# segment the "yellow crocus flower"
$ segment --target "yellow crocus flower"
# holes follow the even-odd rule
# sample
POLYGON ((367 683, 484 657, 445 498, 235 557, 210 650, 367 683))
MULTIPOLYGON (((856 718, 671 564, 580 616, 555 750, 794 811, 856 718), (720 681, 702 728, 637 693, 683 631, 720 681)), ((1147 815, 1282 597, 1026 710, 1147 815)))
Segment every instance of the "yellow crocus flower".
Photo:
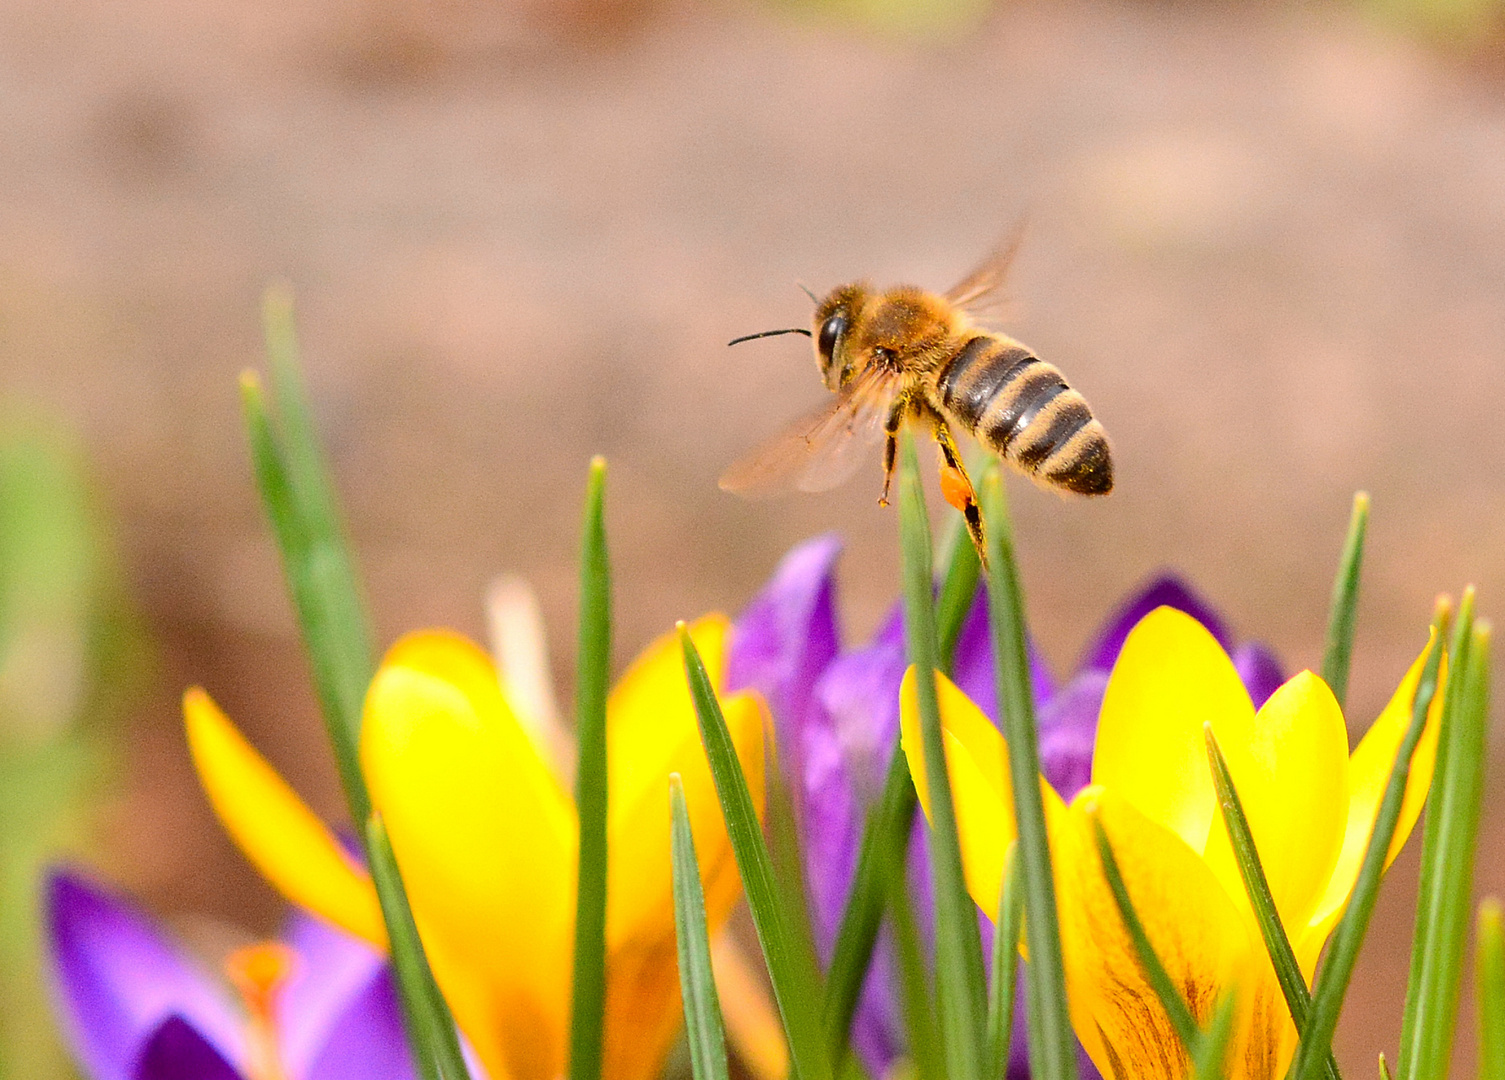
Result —
MULTIPOLYGON (((403 637, 386 653, 366 697, 359 751, 373 806, 384 817, 434 975, 491 1080, 556 1080, 566 1069, 579 824, 573 800, 518 717, 489 657, 470 641, 447 631, 422 631, 403 637)), ((690 699, 677 640, 671 633, 657 640, 626 671, 608 699, 608 882, 605 1074, 615 1080, 644 1080, 659 1073, 680 1021, 671 885, 669 774, 683 777, 712 931, 724 923, 740 894, 740 883, 690 699)), ((330 831, 256 752, 202 690, 193 689, 183 703, 191 752, 209 799, 227 830, 264 876, 290 900, 383 948, 385 933, 371 880, 330 831)), ((765 742, 772 730, 764 704, 754 693, 723 696, 723 709, 759 812, 763 803, 765 742)), ((722 616, 707 616, 691 632, 718 690, 724 686, 728 624, 722 616)))
MULTIPOLYGON (((1206 754, 1204 723, 1211 723, 1241 797, 1278 910, 1309 984, 1319 953, 1349 900, 1389 774, 1407 725, 1425 654, 1414 662, 1391 700, 1350 757, 1343 714, 1325 682, 1305 671, 1283 684, 1257 713, 1228 655, 1199 621, 1165 606, 1146 616, 1129 635, 1110 678, 1099 716, 1090 783, 1068 805, 1041 779, 1052 855, 1070 1013, 1077 1035, 1103 1075, 1121 1080, 1177 1080, 1191 1072, 1175 1033, 1143 973, 1102 871, 1091 819, 1101 820, 1151 942, 1200 1023, 1206 1024, 1224 991, 1237 990, 1238 1021, 1227 1066, 1231 1080, 1279 1080, 1291 1060, 1297 1036, 1252 913, 1219 811, 1206 754)), ((1009 846, 1016 837, 1005 740, 973 702, 937 672, 944 740, 969 891, 985 913, 995 914, 1009 846)), ((1413 762, 1400 821, 1388 858, 1394 859, 1420 813, 1431 780, 1442 694, 1439 689, 1413 762)), ((903 743, 922 803, 930 811, 913 668, 900 691, 903 743)))

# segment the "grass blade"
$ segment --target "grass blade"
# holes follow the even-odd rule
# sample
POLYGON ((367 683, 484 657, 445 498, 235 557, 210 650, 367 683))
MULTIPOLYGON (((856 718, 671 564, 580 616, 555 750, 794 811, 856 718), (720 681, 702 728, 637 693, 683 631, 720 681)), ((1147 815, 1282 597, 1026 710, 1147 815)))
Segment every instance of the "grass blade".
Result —
POLYGON ((988 544, 990 616, 997 676, 1000 717, 1009 749, 1009 768, 1013 788, 1026 917, 1026 939, 1031 960, 1027 967, 1031 1069, 1034 1080, 1076 1080, 1075 1042, 1069 1019, 1053 876, 1041 793, 1039 751, 1027 654, 1022 596, 1002 478, 994 466, 983 479, 981 501, 988 544))
POLYGON ((1322 669, 1322 675, 1341 707, 1345 705, 1356 622, 1356 613, 1364 548, 1370 505, 1369 494, 1359 491, 1354 497, 1349 528, 1332 593, 1322 669))
POLYGON ((1439 733, 1438 769, 1428 803, 1421 874, 1429 884, 1419 898, 1399 1070, 1401 1079, 1444 1077, 1449 1070, 1466 946, 1475 848, 1482 805, 1488 713, 1490 628, 1485 621, 1472 621, 1473 593, 1465 590, 1454 636, 1450 673, 1439 733))
POLYGON ((605 461, 598 457, 592 461, 588 479, 582 547, 576 709, 578 752, 576 799, 579 814, 578 887, 573 966, 569 1070, 570 1080, 598 1080, 601 1074, 605 992, 605 949, 607 898, 607 829, 608 785, 606 715, 611 649, 611 582, 604 521, 605 461))
POLYGON ((276 416, 270 414, 263 389, 254 372, 242 376, 241 389, 252 460, 260 493, 274 532, 348 806, 355 821, 366 823, 362 837, 387 925, 393 967, 412 1046, 428 1080, 464 1080, 467 1076, 451 1017, 428 967, 384 828, 371 814, 370 800, 359 765, 358 744, 364 697, 375 667, 372 640, 349 549, 341 528, 334 490, 324 466, 299 368, 290 304, 284 293, 268 294, 265 312, 276 416))
POLYGON ((337 533, 321 532, 317 519, 306 511, 307 497, 296 490, 287 453, 267 411, 263 389, 255 374, 247 373, 241 379, 242 401, 256 481, 281 554, 283 571, 295 609, 345 796, 354 820, 364 821, 371 808, 358 760, 358 740, 364 696, 374 670, 371 644, 344 539, 337 533))
POLYGON ((1017 856, 1017 844, 1012 844, 1006 859, 1009 869, 1002 888, 995 930, 991 978, 988 1003, 983 1076, 991 1080, 1005 1076, 1010 1054, 1019 959, 1018 945, 1023 923, 1023 895, 1017 856))
POLYGON ((890 906, 900 987, 901 1005, 910 1054, 919 1080, 945 1080, 946 1076, 939 1031, 928 976, 924 945, 918 928, 908 887, 905 865, 902 861, 884 878, 890 885, 890 906))
POLYGON ((956 649, 965 620, 976 599, 981 570, 980 562, 975 548, 963 529, 963 534, 959 542, 954 545, 946 573, 937 599, 936 612, 938 669, 949 673, 953 669, 956 649))
POLYGON ((398 983, 409 1040, 424 1080, 468 1080, 469 1075, 462 1055, 454 1022, 429 968, 403 886, 400 872, 383 821, 377 812, 368 817, 364 837, 370 860, 371 872, 389 934, 393 970, 398 983))
MULTIPOLYGON (((1248 822, 1230 772, 1209 722, 1204 725, 1204 734, 1215 788, 1239 871, 1268 953, 1298 1034, 1305 1031, 1310 1013, 1311 997, 1292 947, 1283 927, 1260 860, 1248 822)), ((1329 1053, 1326 1071, 1329 1080, 1338 1080, 1339 1074, 1335 1058, 1329 1053)))
MULTIPOLYGON (((354 744, 358 740, 364 696, 374 669, 373 640, 353 560, 341 523, 337 497, 320 446, 299 361, 290 293, 274 287, 266 293, 263 308, 273 419, 287 479, 287 489, 299 518, 303 547, 299 555, 298 577, 307 583, 294 593, 305 638, 309 643, 318 693, 326 711, 333 711, 354 744), (311 641, 317 635, 317 650, 311 641)), ((289 552, 278 528, 285 569, 292 580, 289 552)), ((355 821, 364 820, 364 812, 356 812, 355 821)))
POLYGON ((670 776, 673 888, 679 974, 693 1076, 697 1080, 728 1080, 728 1066, 721 1012, 713 972, 701 879, 682 782, 677 773, 670 776))
POLYGON ((1478 999, 1479 1048, 1478 1077, 1482 1080, 1505 1080, 1505 914, 1498 899, 1491 897, 1481 903, 1478 914, 1476 971, 1478 999))
POLYGON ((1224 1064, 1237 1013, 1237 988, 1230 988, 1220 1001, 1210 1024, 1204 1031, 1199 1049, 1194 1056, 1194 1074, 1197 1080, 1220 1080, 1224 1075, 1224 1064))
MULTIPOLYGON (((852 884, 838 929, 827 976, 823 1021, 833 1062, 838 1060, 844 1048, 876 942, 891 884, 882 877, 890 866, 902 868, 918 803, 905 756, 896 737, 881 795, 870 810, 865 823, 852 884)), ((937 635, 943 670, 951 671, 956 644, 976 593, 980 567, 975 549, 962 528, 954 544, 938 602, 937 635)))
MULTIPOLYGON (((1423 821, 1422 867, 1418 882, 1412 956, 1405 999, 1396 1071, 1397 1077, 1406 1078, 1409 1073, 1421 1000, 1422 965, 1418 950, 1421 946, 1428 913, 1436 908, 1436 891, 1441 884, 1429 871, 1437 857, 1438 836, 1430 809, 1434 806, 1429 793, 1428 812, 1423 821)), ((1465 590, 1450 644, 1448 659, 1454 675, 1450 683, 1450 690, 1458 691, 1466 674, 1461 668, 1457 647, 1465 646, 1469 638, 1460 629, 1473 615, 1473 595, 1470 589, 1465 590)), ((1439 733, 1433 771, 1433 790, 1438 790, 1445 782, 1450 741, 1439 733)))
POLYGON ((820 1025, 821 999, 813 956, 802 945, 803 938, 786 909, 743 771, 723 715, 703 663, 684 623, 677 625, 685 666, 702 738, 735 857, 788 1041, 793 1075, 798 1080, 831 1080, 831 1067, 820 1025))
POLYGON ((905 437, 901 457, 898 498, 905 624, 909 661, 915 666, 918 706, 921 719, 924 762, 931 792, 929 848, 935 904, 936 984, 947 1073, 950 1080, 978 1080, 986 992, 975 906, 966 889, 943 740, 935 676, 937 658, 931 561, 931 537, 912 436, 905 437))
POLYGON ((1095 841, 1105 878, 1135 950, 1143 974, 1157 996, 1188 1056, 1194 1056, 1200 1048, 1201 1036, 1196 1019, 1154 950, 1128 892, 1109 838, 1097 812, 1093 810, 1090 815, 1092 821, 1095 841))
POLYGON ((1440 605, 1436 620, 1437 631, 1414 696, 1411 719, 1396 756, 1350 900, 1330 943, 1327 958, 1317 976, 1307 1028, 1298 1045, 1290 1076, 1295 1080, 1314 1080, 1331 1052, 1331 1041, 1339 1014, 1376 899, 1386 857, 1396 829, 1409 776, 1412 757, 1425 726, 1427 712, 1436 693, 1446 618, 1446 605, 1440 605))

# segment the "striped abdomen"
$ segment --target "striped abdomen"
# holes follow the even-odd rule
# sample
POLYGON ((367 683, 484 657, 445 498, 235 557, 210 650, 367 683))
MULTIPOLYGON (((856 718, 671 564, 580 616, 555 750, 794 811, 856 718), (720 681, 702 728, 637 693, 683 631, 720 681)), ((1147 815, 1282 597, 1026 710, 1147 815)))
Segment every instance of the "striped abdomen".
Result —
POLYGON ((984 334, 970 338, 938 371, 937 387, 946 412, 991 450, 1037 480, 1081 494, 1102 495, 1112 490, 1113 473, 1108 437, 1080 393, 1070 387, 1058 369, 1038 359, 1022 346, 1006 337, 984 334))

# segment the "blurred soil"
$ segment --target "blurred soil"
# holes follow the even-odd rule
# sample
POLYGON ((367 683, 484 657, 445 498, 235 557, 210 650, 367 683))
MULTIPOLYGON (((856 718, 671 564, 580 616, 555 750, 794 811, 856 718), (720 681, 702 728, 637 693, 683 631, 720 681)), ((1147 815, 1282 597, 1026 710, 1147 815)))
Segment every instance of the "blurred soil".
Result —
MULTIPOLYGON (((106 837, 107 871, 160 909, 269 929, 280 908, 214 827, 189 770, 175 703, 183 685, 204 683, 317 808, 337 818, 339 797, 242 446, 235 375, 258 360, 258 295, 269 279, 288 278, 298 293, 309 372, 384 643, 407 628, 442 622, 480 634, 482 588, 499 571, 523 572, 540 590, 564 690, 571 663, 577 516, 587 457, 607 453, 621 659, 682 616, 743 604, 791 542, 831 528, 847 534, 842 601, 853 638, 872 628, 895 591, 895 519, 875 506, 877 468, 834 495, 744 504, 714 486, 723 466, 821 395, 805 342, 791 337, 725 349, 731 336, 808 319, 798 280, 818 290, 854 276, 946 287, 1022 215, 1029 219, 1008 327, 1070 373, 1114 436, 1121 486, 1109 501, 1085 504, 1014 486, 1032 625, 1062 672, 1118 595, 1161 565, 1185 570, 1246 634, 1273 642, 1293 667, 1318 664, 1329 581, 1354 489, 1371 490, 1375 506, 1350 710, 1360 731, 1423 643, 1434 594, 1476 580, 1485 612, 1505 598, 1505 99, 1493 77, 1336 7, 1022 0, 963 35, 915 47, 787 9, 627 0, 344 0, 340 2, 9 0, 0 24, 0 395, 65 417, 84 433, 119 524, 130 577, 162 644, 158 689, 133 726, 127 775, 106 837)), ((1399 1020, 1416 843, 1396 869, 1353 992, 1340 1051, 1365 1076, 1399 1020)), ((1505 888, 1497 796, 1480 859, 1483 886, 1505 888)))

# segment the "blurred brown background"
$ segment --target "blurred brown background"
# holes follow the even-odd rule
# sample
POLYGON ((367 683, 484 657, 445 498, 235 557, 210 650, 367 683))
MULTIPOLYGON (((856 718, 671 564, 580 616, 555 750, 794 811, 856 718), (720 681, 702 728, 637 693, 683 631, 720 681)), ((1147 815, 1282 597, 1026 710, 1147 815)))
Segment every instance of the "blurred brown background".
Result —
MULTIPOLYGON (((105 870, 160 911, 272 928, 280 909, 213 824, 188 766, 175 699, 186 684, 203 682, 319 810, 337 816, 340 801, 242 443, 235 374, 259 359, 258 295, 269 279, 288 278, 299 298, 307 365, 383 641, 419 624, 446 623, 480 634, 482 588, 499 571, 523 572, 539 588, 567 691, 578 505, 588 455, 607 454, 622 659, 681 616, 743 604, 792 541, 832 528, 848 535, 843 595, 849 635, 865 635, 895 593, 895 516, 875 507, 877 469, 833 496, 744 504, 714 486, 724 465, 821 394, 805 342, 790 338, 725 349, 730 336, 808 319, 798 280, 818 290, 854 276, 946 287, 1022 215, 1030 226, 1013 278, 1012 330, 1070 373, 1114 435, 1121 486, 1108 502, 1073 502, 1014 486, 1033 627, 1061 672, 1120 593, 1161 565, 1182 568, 1246 634, 1272 642, 1294 667, 1317 664, 1332 569, 1355 488, 1375 496, 1350 712, 1361 731, 1421 644, 1434 594, 1476 581, 1487 613, 1505 590, 1505 101, 1494 12, 1485 9, 1123 0, 1008 0, 995 9, 904 0, 836 0, 826 8, 732 0, 8 0, 0 15, 0 397, 67 420, 81 435, 118 526, 127 576, 159 644, 151 691, 129 726, 128 762, 100 844, 105 870)), ((1340 1037, 1340 1057, 1360 1077, 1394 1044, 1408 943, 1415 842, 1388 885, 1340 1037)), ((1482 888, 1505 889, 1498 794, 1479 856, 1482 888)))

